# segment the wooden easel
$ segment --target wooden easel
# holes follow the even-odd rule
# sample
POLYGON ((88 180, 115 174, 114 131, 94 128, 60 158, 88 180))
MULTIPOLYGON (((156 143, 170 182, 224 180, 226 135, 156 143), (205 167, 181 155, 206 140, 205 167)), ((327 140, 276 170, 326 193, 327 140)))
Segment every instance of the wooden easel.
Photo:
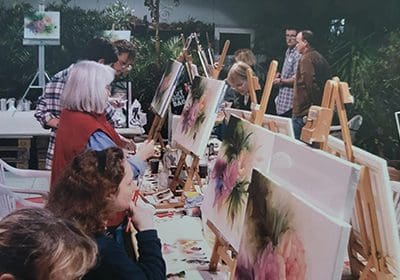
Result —
MULTIPOLYGON (((200 176, 198 172, 199 159, 199 155, 196 155, 180 145, 177 145, 177 147, 181 152, 181 156, 179 160, 177 168, 172 181, 169 186, 172 191, 176 193, 176 189, 178 185, 183 185, 183 191, 190 191, 194 190, 194 178, 200 187, 202 187, 202 184, 200 176), (187 171, 187 176, 185 181, 180 178, 181 173, 186 169, 187 171), (192 159, 192 162, 190 166, 187 166, 186 159, 189 155, 192 159)), ((202 49, 197 36, 195 33, 192 33, 184 47, 184 57, 187 62, 191 63, 191 58, 187 59, 188 55, 187 51, 193 38, 196 40, 198 50, 197 51, 203 67, 204 72, 207 73, 206 69, 207 61, 204 57, 202 49)), ((222 68, 230 43, 228 39, 224 45, 223 51, 218 62, 218 66, 215 70, 213 67, 213 78, 217 79, 222 68)))
POLYGON ((230 45, 230 41, 228 40, 226 40, 221 54, 217 63, 217 65, 215 69, 212 61, 211 64, 211 70, 212 78, 214 79, 218 79, 218 77, 222 69, 223 65, 224 62, 230 45))
MULTIPOLYGON (((373 195, 368 166, 362 166, 360 175, 360 179, 356 194, 355 203, 355 214, 360 227, 360 232, 358 235, 353 229, 351 233, 348 248, 350 263, 352 274, 362 280, 369 279, 386 280, 393 279, 393 275, 388 270, 387 266, 388 260, 382 254, 382 244, 380 235, 375 203, 373 195), (372 232, 372 237, 368 238, 368 232, 372 232)), ((310 111, 306 126, 302 129, 301 140, 310 144, 316 142, 320 144, 320 148, 331 153, 332 150, 327 143, 329 132, 329 128, 331 124, 333 111, 336 107, 340 122, 345 149, 345 155, 348 161, 353 162, 357 162, 354 156, 349 128, 347 122, 347 116, 344 104, 353 102, 353 99, 349 92, 347 83, 340 82, 339 78, 335 78, 326 82, 321 107, 315 106, 314 111, 310 111), (317 117, 312 115, 317 113, 317 117)))
MULTIPOLYGON (((224 237, 217 228, 211 221, 207 220, 207 224, 211 231, 215 234, 216 238, 213 248, 212 254, 210 260, 209 271, 216 272, 218 264, 221 259, 226 263, 230 271, 230 279, 234 279, 237 262, 236 257, 238 252, 229 244, 224 237)), ((273 80, 276 74, 278 63, 274 59, 270 64, 269 69, 266 76, 266 83, 264 87, 263 93, 260 106, 257 104, 257 100, 256 95, 254 89, 254 83, 252 71, 247 72, 249 91, 251 102, 255 105, 251 112, 254 116, 254 120, 250 120, 253 124, 260 125, 262 124, 263 117, 265 113, 273 84, 273 80)))
POLYGON ((161 115, 156 114, 153 121, 150 131, 149 131, 147 139, 150 141, 150 140, 154 140, 155 144, 158 141, 162 148, 166 148, 165 147, 164 141, 161 134, 161 130, 164 124, 165 120, 165 116, 163 117, 159 116, 161 115))
MULTIPOLYGON (((154 140, 155 142, 159 142, 162 148, 165 148, 164 140, 163 139, 161 133, 162 128, 165 122, 166 116, 161 116, 157 114, 156 114, 153 121, 152 125, 148 134, 148 140, 154 140)), ((192 83, 193 79, 193 75, 191 70, 192 58, 190 54, 189 56, 188 50, 192 41, 193 37, 191 34, 185 41, 185 39, 182 33, 181 38, 181 39, 183 43, 182 55, 183 63, 185 64, 185 68, 187 72, 189 77, 190 83, 192 83)))
POLYGON ((194 177, 201 188, 202 186, 201 179, 198 173, 199 156, 195 155, 190 151, 178 144, 177 143, 177 148, 181 151, 181 155, 172 181, 169 186, 171 190, 175 193, 178 185, 183 186, 183 191, 185 192, 190 191, 194 191, 194 177), (180 177, 181 174, 185 169, 187 172, 186 180, 182 180, 180 177), (192 159, 192 163, 187 167, 186 160, 189 155, 192 159))

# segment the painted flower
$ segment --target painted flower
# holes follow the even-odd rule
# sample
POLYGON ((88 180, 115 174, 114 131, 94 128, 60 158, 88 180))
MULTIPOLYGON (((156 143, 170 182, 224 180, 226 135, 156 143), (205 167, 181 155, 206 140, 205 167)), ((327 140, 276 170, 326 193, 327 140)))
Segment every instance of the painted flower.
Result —
POLYGON ((256 279, 254 276, 254 266, 248 255, 244 253, 242 253, 238 255, 237 262, 237 266, 235 272, 235 279, 246 280, 251 280, 256 279))
POLYGON ((295 232, 288 230, 280 238, 277 246, 275 250, 280 257, 282 262, 284 263, 285 271, 285 278, 281 279, 292 280, 301 280, 305 279, 306 266, 305 259, 305 250, 301 240, 300 240, 295 232))
POLYGON ((182 124, 182 133, 188 133, 189 131, 194 125, 198 116, 199 112, 199 103, 195 101, 189 107, 189 108, 182 113, 182 119, 183 117, 182 124))
POLYGON ((277 253, 273 250, 272 242, 269 242, 265 248, 257 255, 256 260, 254 266, 255 275, 254 279, 261 280, 281 280, 279 272, 280 270, 277 253))

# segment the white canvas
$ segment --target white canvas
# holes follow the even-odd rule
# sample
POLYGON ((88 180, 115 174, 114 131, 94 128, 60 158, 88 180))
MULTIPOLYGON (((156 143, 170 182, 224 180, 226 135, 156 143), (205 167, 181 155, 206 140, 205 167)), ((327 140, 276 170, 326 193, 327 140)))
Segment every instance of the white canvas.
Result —
MULTIPOLYGON (((273 122, 276 126, 278 130, 277 133, 286 135, 292 138, 294 138, 294 134, 292 121, 291 118, 282 117, 268 114, 265 114, 263 120, 262 126, 268 129, 268 123, 273 122)), ((229 118, 230 114, 234 114, 242 118, 249 120, 251 115, 250 111, 231 108, 226 108, 225 111, 227 115, 227 118, 229 118)))
POLYGON ((279 134, 275 138, 272 158, 269 172, 274 180, 284 185, 289 187, 291 191, 311 202, 325 212, 330 215, 348 222, 351 216, 355 193, 359 179, 360 166, 334 156, 320 150, 312 148, 301 142, 279 134))
POLYGON ((240 279, 275 280, 287 279, 306 280, 337 280, 341 278, 350 228, 349 224, 329 216, 267 177, 254 170, 249 188, 249 200, 246 211, 246 218, 237 263, 235 278, 240 279))
POLYGON ((119 40, 125 40, 130 41, 131 33, 131 31, 129 30, 104 30, 103 32, 103 36, 108 39, 112 42, 119 40))
POLYGON ((205 153, 206 146, 217 116, 217 110, 226 90, 226 85, 224 81, 221 81, 197 76, 194 80, 192 89, 188 96, 180 118, 176 130, 172 132, 172 139, 189 151, 200 157, 205 153))
POLYGON ((60 12, 40 12, 38 11, 33 14, 25 16, 24 19, 24 39, 44 39, 42 40, 49 39, 60 39, 60 12))
MULTIPOLYGON (((353 146, 353 151, 355 160, 358 164, 363 165, 369 168, 370 177, 377 214, 377 218, 379 226, 379 232, 382 242, 383 255, 387 256, 391 259, 389 269, 396 277, 400 277, 400 240, 397 228, 397 224, 395 216, 395 210, 393 200, 393 194, 391 189, 390 180, 387 168, 387 164, 385 160, 379 157, 357 147, 353 146)), ((328 141, 328 146, 332 148, 336 151, 340 151, 342 155, 345 154, 345 147, 343 141, 335 137, 329 136, 328 141)), ((359 231, 359 226, 355 216, 352 218, 354 230, 359 231)), ((372 232, 368 232, 368 236, 372 236, 372 232)))
POLYGON ((230 120, 225 138, 220 148, 219 154, 209 175, 209 181, 208 186, 204 192, 204 198, 202 206, 203 219, 211 221, 217 228, 228 242, 237 250, 239 249, 240 238, 243 227, 244 212, 246 208, 247 196, 247 187, 251 176, 252 168, 257 167, 263 170, 267 170, 270 161, 273 143, 275 134, 259 126, 255 126, 249 122, 233 116, 230 120), (244 191, 241 196, 242 201, 239 207, 233 207, 234 204, 232 199, 242 186, 244 191), (248 149, 236 149, 232 146, 239 142, 243 143, 244 137, 248 137, 248 149), (240 131, 243 127, 242 136, 232 131, 240 131), (231 209, 237 209, 236 212, 231 209))
POLYGON ((152 109, 154 113, 158 114, 159 116, 164 117, 166 113, 177 84, 179 78, 182 72, 183 68, 183 64, 175 60, 171 60, 166 64, 166 69, 159 84, 157 88, 151 104, 152 109))

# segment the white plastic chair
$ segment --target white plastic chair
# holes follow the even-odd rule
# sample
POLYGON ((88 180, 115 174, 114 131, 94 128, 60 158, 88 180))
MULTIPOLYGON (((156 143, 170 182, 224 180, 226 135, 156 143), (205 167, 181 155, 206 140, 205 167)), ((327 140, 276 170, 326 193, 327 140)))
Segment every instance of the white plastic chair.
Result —
POLYGON ((0 219, 1 219, 19 207, 41 207, 44 205, 40 203, 34 203, 19 196, 17 192, 21 193, 32 194, 40 194, 36 192, 33 193, 27 190, 28 191, 22 191, 18 190, 15 192, 7 186, 3 184, 0 183, 0 219))
POLYGON ((34 191, 31 189, 35 186, 36 179, 41 178, 45 179, 45 183, 44 190, 47 191, 49 190, 49 185, 51 173, 49 170, 39 170, 25 169, 21 169, 13 167, 4 161, 5 160, 0 159, 0 183, 6 185, 10 185, 6 180, 6 172, 9 172, 17 177, 21 178, 32 179, 31 183, 32 184, 28 185, 29 180, 24 181, 23 187, 22 190, 26 190, 27 189, 31 191, 34 191))
POLYGON ((400 235, 400 182, 396 181, 390 181, 391 183, 393 194, 394 203, 396 218, 399 233, 400 235))

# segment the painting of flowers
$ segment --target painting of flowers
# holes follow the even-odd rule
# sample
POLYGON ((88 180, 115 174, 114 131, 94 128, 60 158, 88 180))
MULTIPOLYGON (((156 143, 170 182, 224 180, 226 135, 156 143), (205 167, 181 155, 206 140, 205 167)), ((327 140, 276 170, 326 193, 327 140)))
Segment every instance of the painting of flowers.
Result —
POLYGON ((152 109, 154 113, 158 114, 159 116, 164 117, 170 103, 178 81, 183 69, 183 64, 175 60, 171 60, 167 63, 165 71, 159 84, 157 88, 151 104, 152 109))
POLYGON ((226 85, 224 81, 222 81, 196 76, 193 81, 192 88, 188 95, 186 102, 176 128, 173 132, 172 137, 174 141, 188 150, 199 156, 203 156, 207 145, 208 139, 210 135, 216 119, 218 106, 222 100, 226 89, 226 85))
POLYGON ((60 39, 60 12, 45 12, 34 12, 27 15, 24 19, 24 39, 60 39))
POLYGON ((235 273, 235 279, 244 280, 248 279, 267 280, 301 280, 340 279, 343 265, 350 228, 348 224, 330 217, 306 201, 295 195, 282 186, 263 175, 258 170, 253 170, 251 181, 248 190, 248 201, 245 216, 244 230, 242 235, 235 273), (329 243, 325 239, 329 237, 329 243))
POLYGON ((211 221, 224 237, 235 249, 239 249, 240 237, 243 229, 244 215, 246 207, 248 192, 252 169, 255 166, 263 170, 267 170, 272 151, 274 134, 263 128, 255 125, 245 120, 232 116, 229 121, 224 140, 222 142, 220 151, 215 161, 211 172, 208 186, 205 192, 202 208, 202 212, 205 219, 211 221))

